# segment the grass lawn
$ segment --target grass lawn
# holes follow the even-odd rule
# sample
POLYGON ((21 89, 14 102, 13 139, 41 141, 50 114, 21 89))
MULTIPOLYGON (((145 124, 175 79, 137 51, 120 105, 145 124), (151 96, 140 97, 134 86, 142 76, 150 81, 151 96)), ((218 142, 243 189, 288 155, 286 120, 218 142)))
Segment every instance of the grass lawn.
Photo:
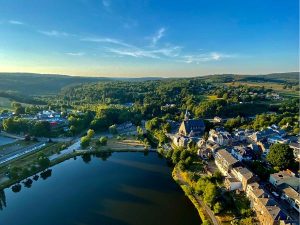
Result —
POLYGON ((299 93, 296 91, 292 89, 286 89, 282 88, 285 86, 283 84, 273 83, 267 82, 269 83, 263 82, 265 83, 247 82, 235 82, 233 83, 225 83, 226 85, 231 86, 237 86, 242 85, 252 87, 264 87, 267 89, 271 89, 277 91, 277 92, 285 97, 299 97, 299 93))
POLYGON ((116 137, 110 138, 108 140, 107 145, 103 146, 97 146, 96 144, 96 140, 92 140, 91 147, 97 150, 123 150, 125 151, 130 150, 143 151, 145 150, 144 145, 144 144, 139 141, 134 139, 136 137, 134 137, 129 136, 121 140, 120 138, 119 141, 116 137))
POLYGON ((224 99, 222 98, 218 98, 218 96, 216 95, 209 95, 207 96, 208 100, 214 101, 212 100, 224 99))

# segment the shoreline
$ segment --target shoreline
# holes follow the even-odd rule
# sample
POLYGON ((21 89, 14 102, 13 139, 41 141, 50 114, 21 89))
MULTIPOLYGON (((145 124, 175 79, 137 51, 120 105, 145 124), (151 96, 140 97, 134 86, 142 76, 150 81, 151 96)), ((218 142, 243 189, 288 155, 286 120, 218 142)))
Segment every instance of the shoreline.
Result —
POLYGON ((105 149, 107 150, 77 150, 57 158, 50 162, 50 166, 47 168, 45 168, 33 173, 28 176, 21 177, 16 179, 10 179, 0 184, 0 190, 5 190, 3 189, 8 188, 13 185, 21 182, 24 180, 44 171, 58 164, 77 156, 80 156, 86 154, 106 153, 121 152, 146 152, 158 152, 154 149, 145 150, 141 150, 135 149, 136 150, 130 149, 119 149, 115 150, 109 149, 105 149))

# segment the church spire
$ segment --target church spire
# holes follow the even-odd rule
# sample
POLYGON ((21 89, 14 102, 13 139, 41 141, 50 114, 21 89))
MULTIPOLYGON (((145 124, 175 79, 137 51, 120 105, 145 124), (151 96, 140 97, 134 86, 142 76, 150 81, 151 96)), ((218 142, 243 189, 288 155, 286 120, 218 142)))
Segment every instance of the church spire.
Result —
POLYGON ((187 108, 185 114, 184 119, 185 121, 189 120, 190 113, 189 113, 187 108))

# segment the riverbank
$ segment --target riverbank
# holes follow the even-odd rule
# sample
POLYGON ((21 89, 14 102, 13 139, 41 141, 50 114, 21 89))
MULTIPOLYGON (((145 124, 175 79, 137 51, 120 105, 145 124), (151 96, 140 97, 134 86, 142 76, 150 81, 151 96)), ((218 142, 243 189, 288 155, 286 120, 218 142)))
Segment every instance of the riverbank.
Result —
POLYGON ((192 187, 182 174, 182 172, 178 166, 175 166, 173 170, 172 175, 173 179, 177 182, 184 192, 185 194, 190 200, 194 205, 198 212, 203 224, 207 225, 208 224, 220 225, 221 224, 217 219, 214 214, 197 195, 193 193, 193 189, 192 187))

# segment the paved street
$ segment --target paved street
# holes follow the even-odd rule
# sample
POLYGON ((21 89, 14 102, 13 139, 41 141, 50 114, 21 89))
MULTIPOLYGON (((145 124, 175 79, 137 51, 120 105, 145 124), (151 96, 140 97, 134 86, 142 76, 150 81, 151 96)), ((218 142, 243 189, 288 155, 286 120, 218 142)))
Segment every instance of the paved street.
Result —
POLYGON ((38 143, 34 145, 33 145, 23 148, 20 149, 12 153, 8 154, 5 155, 0 157, 0 164, 3 164, 15 159, 16 159, 27 154, 31 153, 35 151, 37 151, 46 145, 46 143, 38 143))
POLYGON ((73 151, 81 149, 80 148, 80 139, 77 139, 74 144, 71 145, 67 148, 63 150, 58 154, 55 154, 49 157, 49 158, 51 161, 63 156, 73 152, 73 151))

